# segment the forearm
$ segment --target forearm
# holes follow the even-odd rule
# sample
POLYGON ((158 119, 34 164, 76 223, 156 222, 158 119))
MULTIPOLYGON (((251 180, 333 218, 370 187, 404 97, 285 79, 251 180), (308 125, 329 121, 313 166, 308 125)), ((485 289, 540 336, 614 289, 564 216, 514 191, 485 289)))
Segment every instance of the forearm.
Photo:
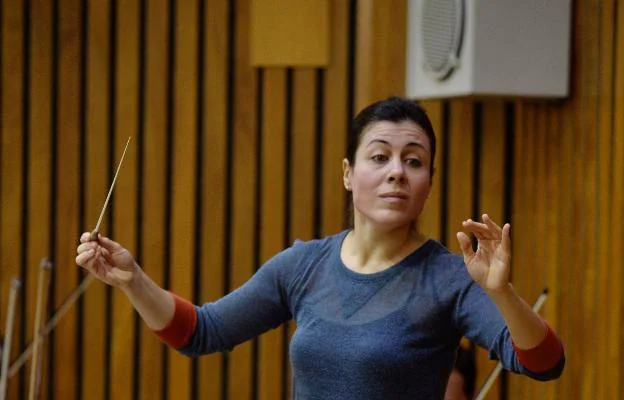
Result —
POLYGON ((155 331, 163 330, 173 319, 175 311, 175 301, 171 293, 158 286, 142 269, 137 267, 136 275, 130 284, 122 289, 136 310, 149 328, 155 331))
POLYGON ((514 343, 517 348, 526 350, 535 348, 543 341, 547 333, 547 330, 542 319, 515 291, 510 283, 506 290, 498 292, 488 292, 488 294, 498 309, 505 321, 514 343))

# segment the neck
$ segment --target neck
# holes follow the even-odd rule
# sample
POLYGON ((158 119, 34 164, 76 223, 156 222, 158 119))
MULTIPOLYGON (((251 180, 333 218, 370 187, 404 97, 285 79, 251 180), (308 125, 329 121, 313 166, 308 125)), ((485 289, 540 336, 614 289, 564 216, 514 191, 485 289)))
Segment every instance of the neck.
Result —
POLYGON ((410 225, 384 230, 365 224, 355 222, 355 227, 349 236, 350 245, 347 247, 346 256, 352 268, 364 272, 377 272, 393 265, 412 252, 424 242, 424 238, 410 225))

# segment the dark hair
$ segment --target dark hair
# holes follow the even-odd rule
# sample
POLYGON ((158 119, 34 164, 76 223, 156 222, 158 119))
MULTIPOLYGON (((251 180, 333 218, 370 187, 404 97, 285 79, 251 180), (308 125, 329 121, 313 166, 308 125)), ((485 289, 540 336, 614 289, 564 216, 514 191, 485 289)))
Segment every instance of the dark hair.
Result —
POLYGON ((455 361, 454 368, 457 371, 463 376, 464 386, 464 392, 468 398, 474 398, 476 387, 476 376, 477 372, 476 367, 476 350, 474 344, 471 343, 467 348, 461 345, 458 347, 455 361))
POLYGON ((430 157, 430 174, 433 178, 436 141, 434 129, 426 112, 422 106, 416 101, 400 97, 394 96, 374 103, 361 110, 354 119, 351 127, 347 152, 347 159, 350 165, 355 165, 355 154, 367 127, 376 122, 386 121, 398 123, 405 121, 409 121, 414 123, 423 129, 429 140, 431 152, 430 157))

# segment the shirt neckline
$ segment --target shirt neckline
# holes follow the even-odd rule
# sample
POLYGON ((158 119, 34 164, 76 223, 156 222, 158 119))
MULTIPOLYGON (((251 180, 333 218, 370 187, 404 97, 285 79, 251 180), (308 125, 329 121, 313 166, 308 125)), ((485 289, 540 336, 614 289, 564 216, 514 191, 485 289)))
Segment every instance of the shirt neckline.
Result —
POLYGON ((341 257, 341 251, 344 241, 351 230, 347 229, 340 233, 335 247, 334 248, 335 256, 339 270, 351 278, 358 280, 375 280, 382 279, 388 276, 392 275, 406 267, 420 265, 429 255, 435 242, 433 239, 429 238, 423 244, 393 265, 381 271, 370 273, 362 273, 354 271, 345 265, 341 257))

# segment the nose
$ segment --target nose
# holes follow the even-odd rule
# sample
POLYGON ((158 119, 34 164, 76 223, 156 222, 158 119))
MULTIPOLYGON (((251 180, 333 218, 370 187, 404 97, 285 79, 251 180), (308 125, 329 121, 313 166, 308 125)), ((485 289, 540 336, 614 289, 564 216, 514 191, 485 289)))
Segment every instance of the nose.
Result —
POLYGON ((399 161, 396 160, 391 163, 391 168, 388 174, 387 180, 391 183, 395 182, 402 183, 403 183, 405 179, 405 176, 404 165, 399 161))

